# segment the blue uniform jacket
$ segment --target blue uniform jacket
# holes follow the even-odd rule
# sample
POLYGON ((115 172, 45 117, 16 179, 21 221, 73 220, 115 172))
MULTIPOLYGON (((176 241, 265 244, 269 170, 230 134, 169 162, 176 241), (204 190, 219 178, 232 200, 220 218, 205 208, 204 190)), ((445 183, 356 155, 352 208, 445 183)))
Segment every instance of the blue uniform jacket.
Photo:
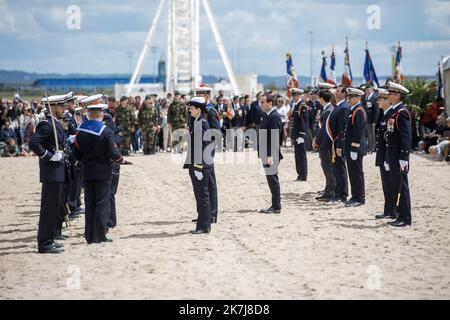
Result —
POLYGON ((366 151, 365 138, 366 122, 367 116, 361 102, 352 108, 347 118, 345 133, 345 154, 349 156, 351 152, 357 152, 359 156, 365 155, 366 151))
MULTIPOLYGON (((59 162, 53 162, 49 161, 55 153, 56 147, 53 125, 50 115, 49 115, 37 125, 35 132, 30 141, 29 146, 32 151, 39 157, 40 177, 40 183, 59 182, 66 182, 66 172, 64 159, 59 162)), ((54 119, 57 135, 59 150, 63 151, 66 138, 66 133, 58 120, 54 119)))
POLYGON ((121 163, 123 160, 118 148, 113 131, 100 121, 95 120, 91 120, 84 123, 78 127, 72 151, 75 158, 83 164, 83 170, 84 180, 88 181, 95 180, 109 180, 112 176, 112 162, 121 163))

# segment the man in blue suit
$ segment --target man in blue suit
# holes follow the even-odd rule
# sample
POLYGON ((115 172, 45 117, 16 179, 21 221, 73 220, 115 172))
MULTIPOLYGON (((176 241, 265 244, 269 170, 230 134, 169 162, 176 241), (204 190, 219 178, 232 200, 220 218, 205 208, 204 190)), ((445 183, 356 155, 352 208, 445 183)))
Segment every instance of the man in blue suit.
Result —
POLYGON ((347 101, 346 88, 340 85, 335 91, 336 105, 334 110, 328 119, 327 129, 330 134, 333 141, 334 154, 333 155, 334 159, 333 164, 333 170, 336 182, 334 202, 339 202, 346 203, 348 195, 348 178, 346 162, 344 151, 344 138, 347 119, 350 111, 350 107, 347 101))
POLYGON ((354 88, 347 88, 347 95, 351 109, 347 121, 345 133, 345 153, 348 167, 348 171, 352 195, 351 199, 346 203, 346 207, 357 207, 365 204, 365 184, 363 168, 363 158, 366 152, 365 138, 364 136, 367 120, 367 116, 361 102, 364 91, 354 88))
POLYGON ((283 158, 280 147, 282 143, 282 132, 283 128, 282 121, 275 107, 276 103, 276 98, 271 94, 266 94, 261 97, 261 109, 266 115, 261 125, 259 137, 259 156, 261 159, 265 171, 266 177, 272 196, 272 204, 270 208, 261 210, 258 212, 268 214, 277 214, 281 213, 281 197, 279 180, 278 175, 278 167, 280 162, 283 158))

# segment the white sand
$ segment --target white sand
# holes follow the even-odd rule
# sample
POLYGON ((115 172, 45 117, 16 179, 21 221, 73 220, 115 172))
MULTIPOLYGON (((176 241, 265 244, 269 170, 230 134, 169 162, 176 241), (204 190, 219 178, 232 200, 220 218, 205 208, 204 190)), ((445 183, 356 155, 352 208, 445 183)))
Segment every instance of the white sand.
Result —
POLYGON ((450 299, 450 171, 448 165, 435 162, 413 155, 410 175, 414 225, 405 229, 394 229, 373 218, 382 209, 382 195, 378 168, 374 167, 374 155, 366 158, 367 205, 356 209, 346 209, 341 205, 320 204, 313 200, 313 192, 323 189, 324 180, 316 153, 308 156, 310 170, 308 183, 297 183, 292 151, 288 150, 280 170, 283 210, 281 216, 265 216, 254 211, 269 205, 270 193, 259 165, 237 166, 220 164, 216 167, 220 205, 220 221, 207 236, 193 236, 188 233, 195 225, 189 221, 196 216, 192 189, 187 172, 166 153, 150 157, 130 157, 135 165, 123 167, 118 197, 118 228, 110 232, 113 243, 87 246, 82 238, 84 221, 79 219, 64 233, 71 237, 64 242, 66 251, 63 255, 40 255, 36 253, 36 235, 40 198, 37 158, 0 159, 0 298, 9 299, 293 299, 450 299), (77 270, 80 270, 80 289, 71 286, 77 270))

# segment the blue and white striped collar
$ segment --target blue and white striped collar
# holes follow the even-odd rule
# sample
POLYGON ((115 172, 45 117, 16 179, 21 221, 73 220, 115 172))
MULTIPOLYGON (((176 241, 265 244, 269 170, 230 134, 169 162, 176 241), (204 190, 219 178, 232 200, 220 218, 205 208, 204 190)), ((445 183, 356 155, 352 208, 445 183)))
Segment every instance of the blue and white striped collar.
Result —
POLYGON ((100 136, 106 127, 106 125, 102 122, 98 120, 90 120, 88 121, 84 121, 77 129, 77 131, 83 132, 97 136, 100 136))

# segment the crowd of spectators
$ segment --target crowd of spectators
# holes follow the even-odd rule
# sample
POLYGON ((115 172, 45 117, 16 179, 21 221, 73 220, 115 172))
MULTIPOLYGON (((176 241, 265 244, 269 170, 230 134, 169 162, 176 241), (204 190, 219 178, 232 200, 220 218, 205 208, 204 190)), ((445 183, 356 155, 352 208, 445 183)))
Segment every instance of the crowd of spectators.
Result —
POLYGON ((438 98, 435 102, 428 107, 421 118, 421 124, 423 128, 422 134, 420 136, 420 140, 418 144, 418 150, 431 155, 435 160, 444 161, 450 161, 449 155, 450 151, 450 118, 447 114, 444 100, 442 98, 438 98))

